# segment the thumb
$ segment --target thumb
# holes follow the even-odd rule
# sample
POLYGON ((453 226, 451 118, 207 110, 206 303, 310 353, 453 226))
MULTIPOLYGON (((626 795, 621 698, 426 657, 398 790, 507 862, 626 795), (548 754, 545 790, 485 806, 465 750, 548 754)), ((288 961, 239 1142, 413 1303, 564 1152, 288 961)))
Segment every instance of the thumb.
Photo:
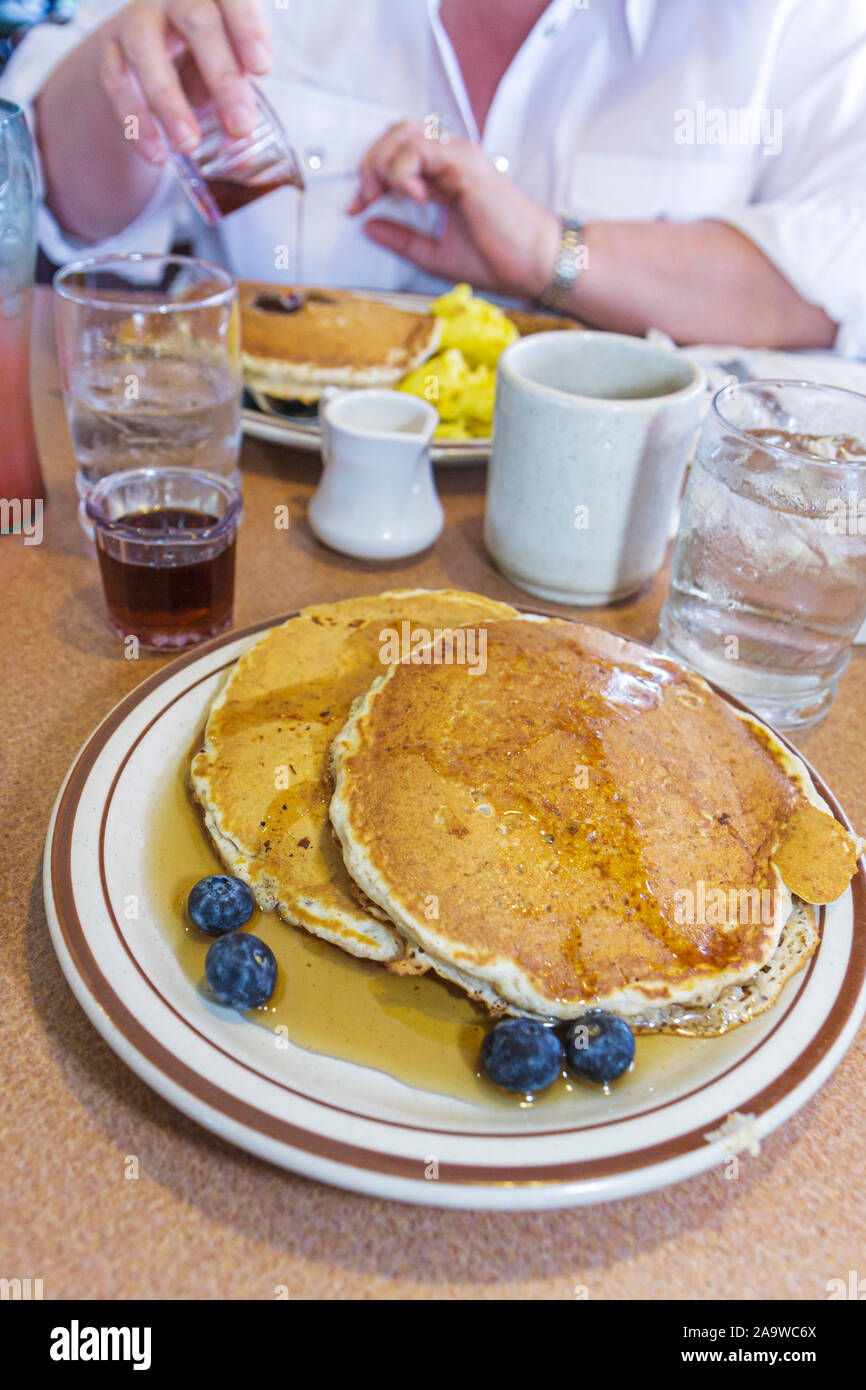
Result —
POLYGON ((439 241, 408 226, 385 218, 372 218, 363 223, 364 235, 379 245, 431 273, 438 274, 442 268, 442 247, 439 241))

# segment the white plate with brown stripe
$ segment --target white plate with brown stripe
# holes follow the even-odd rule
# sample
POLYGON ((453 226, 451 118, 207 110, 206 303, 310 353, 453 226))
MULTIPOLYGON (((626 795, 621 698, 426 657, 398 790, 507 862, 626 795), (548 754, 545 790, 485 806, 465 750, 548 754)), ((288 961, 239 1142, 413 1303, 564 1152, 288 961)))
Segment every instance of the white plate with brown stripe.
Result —
MULTIPOLYGON (((58 796, 49 827, 44 868, 45 899, 52 940, 66 978, 95 1027, 124 1061, 170 1103, 212 1131, 267 1160, 324 1182, 401 1201, 469 1208, 550 1208, 611 1200, 677 1182, 725 1161, 733 1148, 750 1146, 789 1117, 826 1080, 851 1042, 866 1008, 866 880, 861 866, 842 898, 822 911, 822 942, 806 969, 790 981, 773 1009, 721 1038, 639 1038, 634 1070, 606 1092, 581 1083, 562 1085, 530 1106, 493 1093, 474 1073, 475 1042, 450 986, 389 977, 379 966, 359 963, 282 922, 266 924, 285 978, 273 1014, 252 1019, 215 1005, 199 981, 205 943, 192 943, 183 916, 183 895, 202 872, 219 870, 182 785, 212 699, 232 666, 267 623, 226 635, 178 659, 144 682, 104 719, 80 752, 58 796), (365 1042, 353 1058, 353 990, 362 995, 365 1042), (441 1051, 456 1018, 464 1048, 459 1059, 441 1051), (379 1052, 370 1049, 379 1029, 383 1042, 379 1052)), ((813 782, 841 821, 848 823, 831 792, 813 770, 813 782)))

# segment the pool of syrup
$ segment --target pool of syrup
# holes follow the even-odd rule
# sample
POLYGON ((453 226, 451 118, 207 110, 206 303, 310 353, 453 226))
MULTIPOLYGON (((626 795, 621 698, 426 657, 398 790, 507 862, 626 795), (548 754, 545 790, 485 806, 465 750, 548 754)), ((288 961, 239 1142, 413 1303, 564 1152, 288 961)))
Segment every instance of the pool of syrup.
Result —
MULTIPOLYGON (((265 1006, 246 1015, 253 1026, 285 1030, 282 1035, 301 1048, 379 1070, 414 1087, 485 1105, 546 1107, 554 1102, 579 1105, 582 1098, 601 1096, 601 1089, 563 1072, 556 1083, 533 1101, 501 1092, 478 1072, 481 1042, 490 1024, 489 1013, 432 971, 423 976, 396 976, 377 963, 361 960, 258 908, 245 928, 269 944, 279 964, 276 993, 265 1006)), ((226 871, 209 841, 198 810, 187 789, 185 763, 168 782, 148 829, 150 890, 165 933, 192 987, 205 993, 204 959, 212 939, 186 921, 185 902, 191 887, 205 875, 226 871)), ((660 1036, 638 1037, 635 1064, 609 1090, 631 1106, 653 1091, 668 1061, 676 1058, 678 1074, 686 1053, 704 1053, 713 1040, 660 1036)))

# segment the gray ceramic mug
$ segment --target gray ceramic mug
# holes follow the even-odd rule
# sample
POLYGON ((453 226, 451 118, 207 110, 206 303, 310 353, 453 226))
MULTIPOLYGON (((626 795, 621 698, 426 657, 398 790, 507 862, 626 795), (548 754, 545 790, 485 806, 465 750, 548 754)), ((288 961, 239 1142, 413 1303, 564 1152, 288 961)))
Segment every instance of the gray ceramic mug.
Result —
POLYGON ((689 452, 705 409, 705 377, 701 368, 677 351, 625 335, 587 331, 557 331, 527 336, 508 347, 499 360, 485 522, 485 542, 500 571, 517 586, 536 596, 566 604, 599 606, 625 597, 639 589, 661 566, 689 452))

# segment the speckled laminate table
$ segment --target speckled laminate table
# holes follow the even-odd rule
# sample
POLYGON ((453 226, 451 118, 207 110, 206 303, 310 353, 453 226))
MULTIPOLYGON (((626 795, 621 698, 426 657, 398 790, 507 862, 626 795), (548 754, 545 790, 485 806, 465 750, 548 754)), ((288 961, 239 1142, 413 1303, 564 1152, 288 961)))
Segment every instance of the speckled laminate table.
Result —
MULTIPOLYGON (((573 1298, 575 1285, 586 1285, 590 1298, 825 1298, 828 1279, 866 1274, 866 1030, 818 1096, 763 1144, 759 1158, 744 1157, 736 1183, 717 1170, 655 1194, 583 1210, 532 1214, 476 1214, 407 1207, 344 1193, 277 1170, 223 1143, 168 1107, 119 1061, 92 1028, 70 993, 51 949, 42 902, 41 855, 51 805, 69 763, 96 722, 161 660, 125 661, 106 625, 99 576, 76 523, 73 463, 62 410, 47 291, 38 295, 34 366, 35 412, 50 502, 41 546, 0 537, 0 629, 4 664, 0 692, 0 858, 2 1181, 0 1185, 0 1276, 42 1278, 45 1298, 271 1298, 278 1284, 300 1298, 573 1298), (124 1161, 132 1153, 139 1159, 139 1180, 125 1179, 124 1161)), ((251 440, 243 447, 246 517, 239 544, 236 621, 239 625, 306 604, 391 587, 455 585, 505 599, 524 599, 494 571, 482 543, 483 469, 437 471, 448 527, 431 552, 399 565, 371 565, 342 559, 318 546, 305 521, 306 504, 319 473, 318 460, 251 440), (273 528, 274 506, 286 503, 293 519, 289 533, 273 528)), ((824 723, 797 740, 859 825, 866 826, 866 655, 860 651, 842 682, 839 702, 824 723)), ((636 602, 587 616, 639 639, 652 640, 666 584, 661 576, 636 602)))

